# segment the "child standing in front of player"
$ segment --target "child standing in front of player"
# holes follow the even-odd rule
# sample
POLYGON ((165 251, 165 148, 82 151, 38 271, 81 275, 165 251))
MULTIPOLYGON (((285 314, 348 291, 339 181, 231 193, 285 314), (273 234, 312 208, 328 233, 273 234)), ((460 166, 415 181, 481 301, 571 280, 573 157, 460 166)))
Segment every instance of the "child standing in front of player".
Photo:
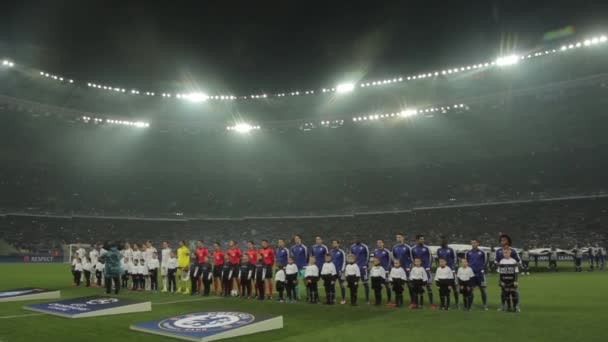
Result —
POLYGON ((454 272, 451 268, 447 266, 447 260, 444 258, 439 258, 439 266, 436 271, 436 284, 439 288, 440 298, 441 305, 440 310, 449 310, 450 302, 450 294, 455 284, 454 272))
POLYGON ((335 282, 337 279, 337 271, 331 254, 329 252, 325 257, 325 262, 323 263, 320 275, 323 280, 323 283, 326 295, 326 304, 335 304, 335 282))
POLYGON ((139 272, 141 284, 140 289, 142 291, 146 289, 146 284, 150 283, 149 282, 149 274, 148 267, 146 264, 145 259, 141 258, 139 264, 139 272))
POLYGON ((221 276, 222 288, 222 293, 224 297, 226 297, 230 296, 230 293, 232 289, 232 284, 233 284, 232 280, 233 278, 232 274, 234 271, 232 266, 227 259, 222 266, 221 276))
POLYGON ((414 258, 414 266, 411 270, 410 275, 410 280, 412 283, 413 292, 414 296, 413 298, 414 300, 412 304, 409 305, 410 309, 418 308, 419 309, 423 307, 424 290, 424 286, 428 283, 428 276, 426 270, 421 266, 423 261, 419 258, 414 258))
POLYGON ((97 285, 98 287, 102 287, 104 284, 103 285, 104 278, 103 274, 105 267, 105 265, 100 258, 98 260, 94 267, 97 281, 97 285))
POLYGON ((84 257, 82 264, 84 275, 84 276, 86 283, 86 287, 90 287, 91 283, 91 273, 93 269, 93 266, 90 259, 88 257, 84 257))
POLYGON ((307 292, 308 294, 307 299, 310 303, 314 304, 318 303, 318 290, 319 270, 316 264, 316 259, 314 256, 310 256, 308 265, 305 269, 304 277, 307 287, 307 292))
POLYGON ((275 274, 275 287, 279 295, 278 301, 280 302, 284 302, 284 293, 286 286, 286 276, 283 264, 281 263, 277 263, 277 270, 275 274))
POLYGON ((121 288, 123 289, 127 289, 128 287, 128 280, 130 272, 131 272, 132 264, 128 256, 125 256, 121 262, 121 268, 122 272, 121 279, 121 288))
POLYGON ((464 309, 470 312, 472 304, 472 300, 474 281, 475 275, 471 267, 469 267, 467 258, 463 258, 461 262, 462 266, 458 269, 457 276, 460 288, 460 291, 463 296, 464 302, 464 309))
POLYGON ((83 266, 80 258, 76 257, 75 259, 74 257, 74 264, 73 268, 74 282, 73 284, 76 286, 80 286, 81 278, 83 270, 83 266))
POLYGON ((287 301, 290 302, 297 298, 295 289, 297 284, 298 268, 294 261, 293 257, 288 257, 288 263, 285 268, 286 282, 287 297, 287 301))
POLYGON ((251 264, 247 255, 242 255, 241 262, 239 267, 239 271, 238 278, 240 282, 240 286, 242 290, 241 298, 252 298, 252 283, 254 268, 252 264, 251 264))
POLYGON ((393 290, 395 293, 396 307, 403 307, 403 297, 404 287, 406 286, 407 278, 405 271, 402 267, 399 259, 394 259, 393 263, 393 267, 391 269, 389 276, 389 282, 392 284, 393 290))
POLYGON ((348 289, 349 287, 351 306, 357 306, 357 298, 358 284, 361 278, 360 270, 358 266, 355 262, 355 257, 352 253, 347 256, 347 264, 345 268, 345 273, 348 289))
POLYGON ((151 258, 148 262, 147 269, 148 267, 148 272, 150 280, 150 288, 155 294, 158 290, 158 270, 160 266, 160 265, 157 252, 153 252, 151 258))
POLYGON ((169 259, 167 263, 167 273, 168 287, 168 291, 172 294, 176 292, 176 275, 178 267, 178 261, 176 257, 176 252, 172 251, 171 250, 169 259))
POLYGON ((134 259, 131 267, 130 272, 132 279, 132 289, 133 291, 137 291, 140 285, 139 278, 139 261, 138 259, 134 259))
POLYGON ((500 261, 497 266, 500 280, 502 306, 497 310, 502 311, 511 311, 520 312, 518 286, 518 275, 519 271, 517 261, 511 257, 511 250, 509 246, 503 247, 503 253, 504 257, 500 261))
POLYGON ((379 258, 375 257, 371 260, 373 265, 370 271, 370 275, 372 287, 374 291, 375 303, 376 306, 380 306, 382 303, 382 289, 386 282, 386 270, 381 266, 379 258))
POLYGON ((202 292, 203 292, 203 296, 209 296, 210 292, 211 284, 213 276, 212 266, 210 262, 209 263, 209 258, 208 256, 204 256, 202 265, 200 265, 200 270, 198 271, 202 274, 201 279, 202 277, 202 283, 203 287, 202 292))
POLYGON ((257 297, 260 301, 265 299, 265 290, 266 272, 267 268, 265 263, 263 261, 263 257, 260 252, 257 256, 257 261, 255 265, 254 278, 253 283, 254 281, 257 297))

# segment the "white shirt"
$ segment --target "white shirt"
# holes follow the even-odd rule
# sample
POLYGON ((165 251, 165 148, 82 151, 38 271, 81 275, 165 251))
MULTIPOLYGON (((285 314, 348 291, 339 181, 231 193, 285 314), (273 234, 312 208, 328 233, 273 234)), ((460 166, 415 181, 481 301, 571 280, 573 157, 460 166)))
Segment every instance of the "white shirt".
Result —
POLYGON ((85 249, 81 247, 80 248, 75 251, 77 252, 75 252, 78 257, 82 259, 84 256, 85 258, 86 253, 85 249))
POLYGON ((99 256, 99 252, 95 249, 94 249, 89 252, 89 256, 91 261, 91 263, 96 264, 99 256))
POLYGON ((161 252, 161 267, 163 268, 167 268, 168 264, 170 258, 171 248, 163 248, 161 252))
POLYGON ((382 266, 378 265, 377 266, 373 266, 370 271, 370 277, 379 277, 383 279, 386 279, 386 271, 382 266))
POLYGON ((281 282, 285 282, 286 280, 285 271, 283 270, 278 270, 275 275, 275 281, 281 282))
MULTIPOLYGON (((511 258, 508 259, 504 258, 499 262, 499 265, 518 265, 517 261, 515 259, 511 258)), ((519 270, 517 266, 515 268, 515 272, 519 274, 519 270)), ((500 273, 500 267, 498 267, 497 270, 498 273, 500 273)))
POLYGON ((137 250, 133 250, 132 253, 132 259, 133 259, 136 260, 134 259, 140 260, 142 258, 142 254, 141 251, 137 250))
POLYGON ((75 258, 73 259, 72 260, 72 266, 75 266, 77 263, 77 259, 75 258))
POLYGON ((152 270, 153 269, 158 269, 159 267, 159 260, 154 258, 153 258, 149 260, 147 264, 148 269, 152 270))
POLYGON ((413 280, 419 280, 428 281, 428 276, 426 270, 422 267, 416 267, 416 266, 412 268, 410 274, 410 279, 413 280))
POLYGON ((403 268, 401 267, 397 268, 393 267, 390 272, 389 276, 389 280, 398 279, 402 279, 406 281, 407 280, 407 276, 403 268))
POLYGON ((437 268, 435 278, 438 279, 454 279, 454 275, 452 269, 446 266, 444 267, 439 267, 437 268))
POLYGON ((317 266, 313 264, 314 265, 309 265, 306 267, 304 277, 319 277, 319 270, 317 266))
POLYGON ((152 254, 155 252, 157 252, 156 248, 152 247, 149 247, 148 249, 147 247, 144 253, 144 256, 143 256, 146 262, 147 262, 152 259, 152 254))
POLYGON ((464 281, 468 281, 475 276, 471 268, 467 266, 468 267, 461 267, 458 269, 457 276, 459 280, 464 281))
POLYGON ((106 266, 102 263, 98 261, 95 265, 96 272, 97 271, 103 271, 105 267, 106 266))
POLYGON ((92 270, 93 266, 93 264, 86 261, 82 263, 81 262, 82 268, 84 271, 88 271, 90 272, 92 270))
POLYGON ((357 264, 353 263, 354 264, 347 264, 346 268, 345 269, 345 276, 354 276, 361 277, 360 270, 357 264))
POLYGON ((83 271, 83 265, 81 263, 77 263, 74 267, 74 270, 77 271, 83 271))
POLYGON ((121 256, 122 254, 123 258, 126 257, 127 257, 129 261, 132 261, 133 259, 133 250, 130 248, 121 251, 121 256))
POLYGON ((285 271, 286 275, 290 275, 298 273, 298 269, 296 264, 295 266, 295 263, 291 264, 287 264, 285 268, 285 271))
POLYGON ((320 275, 337 275, 337 272, 335 266, 333 262, 325 262, 322 267, 320 275))
POLYGON ((176 269, 178 267, 178 263, 177 258, 169 258, 168 264, 167 265, 168 269, 176 269))

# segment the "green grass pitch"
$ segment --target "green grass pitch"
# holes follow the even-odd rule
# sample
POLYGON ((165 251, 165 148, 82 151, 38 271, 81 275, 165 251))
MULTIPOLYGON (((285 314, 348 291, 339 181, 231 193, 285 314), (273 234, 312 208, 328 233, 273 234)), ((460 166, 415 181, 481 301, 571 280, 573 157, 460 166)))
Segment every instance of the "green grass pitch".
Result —
MULTIPOLYGON (((215 298, 199 300, 204 297, 122 291, 120 296, 152 300, 153 312, 80 319, 69 319, 47 315, 38 315, 22 309, 25 302, 0 303, 0 342, 35 341, 77 341, 81 342, 108 341, 167 341, 172 339, 131 331, 128 326, 133 323, 196 311, 215 310, 236 310, 257 314, 266 313, 284 316, 285 327, 281 330, 236 338, 230 341, 399 341, 437 341, 441 339, 452 341, 569 341, 605 341, 607 337, 608 315, 608 273, 602 271, 577 273, 563 271, 558 273, 540 273, 520 278, 522 312, 518 314, 497 312, 499 293, 496 276, 490 274, 488 281, 489 311, 485 312, 479 308, 480 292, 476 292, 474 312, 451 311, 411 310, 388 307, 376 307, 363 304, 357 307, 342 305, 328 306, 320 304, 294 303, 290 304, 267 301, 215 298), (178 301, 185 302, 165 304, 178 301)), ((104 293, 97 288, 72 287, 68 264, 0 264, 0 290, 28 286, 61 289, 63 299, 104 293)), ((439 295, 435 290, 436 302, 439 295)))

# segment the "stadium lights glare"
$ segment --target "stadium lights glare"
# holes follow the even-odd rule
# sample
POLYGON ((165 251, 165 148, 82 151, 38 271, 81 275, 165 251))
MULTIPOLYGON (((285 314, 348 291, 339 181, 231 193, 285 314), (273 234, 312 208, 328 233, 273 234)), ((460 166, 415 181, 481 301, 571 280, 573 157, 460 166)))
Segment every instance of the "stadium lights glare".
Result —
POLYGON ((12 67, 14 66, 14 63, 8 60, 3 60, 2 63, 3 66, 12 67))
POLYGON ((196 103, 198 103, 206 101, 209 99, 209 96, 203 93, 191 93, 187 94, 183 94, 182 93, 181 98, 184 98, 191 102, 196 103))
POLYGON ((255 125, 251 125, 247 123, 240 123, 233 126, 227 126, 226 129, 230 131, 235 131, 239 133, 247 133, 253 130, 259 130, 261 126, 255 125))
POLYGON ((351 92, 353 91, 355 86, 354 85, 353 83, 342 83, 344 84, 339 84, 336 88, 336 92, 341 93, 346 93, 351 92))
POLYGON ((406 109, 400 113, 402 117, 408 117, 415 116, 417 114, 417 110, 413 109, 406 109))
POLYGON ((516 64, 519 62, 520 58, 518 55, 507 55, 509 56, 504 56, 497 59, 496 61, 496 65, 501 66, 507 66, 516 64))

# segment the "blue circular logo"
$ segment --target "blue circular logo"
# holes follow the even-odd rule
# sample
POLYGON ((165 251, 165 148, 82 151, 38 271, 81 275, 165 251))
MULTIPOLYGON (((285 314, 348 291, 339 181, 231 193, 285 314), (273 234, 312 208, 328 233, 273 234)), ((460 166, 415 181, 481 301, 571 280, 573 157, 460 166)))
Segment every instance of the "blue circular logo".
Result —
POLYGON ((247 313, 239 312, 199 312, 178 316, 163 320, 158 325, 160 329, 176 332, 209 332, 227 330, 239 327, 250 323, 255 320, 255 316, 247 313))

